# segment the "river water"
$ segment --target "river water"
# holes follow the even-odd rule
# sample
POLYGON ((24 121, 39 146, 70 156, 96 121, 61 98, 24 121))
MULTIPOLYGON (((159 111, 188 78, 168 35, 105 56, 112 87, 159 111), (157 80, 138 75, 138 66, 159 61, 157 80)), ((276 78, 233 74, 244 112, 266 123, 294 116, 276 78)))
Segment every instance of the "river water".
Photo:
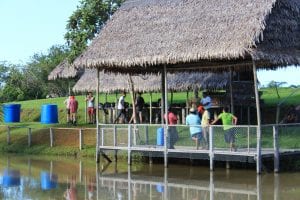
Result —
POLYGON ((289 199, 293 200, 300 199, 300 173, 281 173, 279 174, 267 173, 257 176, 255 170, 243 170, 218 168, 213 172, 209 172, 209 167, 205 167, 180 165, 171 165, 166 170, 162 165, 134 164, 130 167, 125 163, 110 163, 103 162, 98 165, 91 159, 87 160, 80 160, 61 157, 57 158, 39 157, 31 157, 8 155, 0 157, 0 199, 14 199, 18 200, 41 199, 49 200, 60 199, 78 200, 115 199, 119 200, 124 199, 142 200, 153 199, 162 199, 179 200, 183 199, 198 200, 236 200, 285 199, 289 199))

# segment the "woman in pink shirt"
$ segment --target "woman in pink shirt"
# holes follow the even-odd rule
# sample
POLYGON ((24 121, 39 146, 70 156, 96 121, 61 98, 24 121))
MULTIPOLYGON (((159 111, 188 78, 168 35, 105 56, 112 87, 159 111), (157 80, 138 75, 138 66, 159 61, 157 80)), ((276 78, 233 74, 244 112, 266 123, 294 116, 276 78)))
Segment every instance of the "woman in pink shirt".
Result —
POLYGON ((165 113, 165 119, 167 119, 169 127, 168 128, 168 142, 167 144, 169 149, 174 149, 174 144, 177 142, 178 138, 178 133, 175 125, 177 125, 178 118, 177 117, 174 113, 173 111, 172 113, 172 108, 170 107, 169 106, 167 116, 165 113))

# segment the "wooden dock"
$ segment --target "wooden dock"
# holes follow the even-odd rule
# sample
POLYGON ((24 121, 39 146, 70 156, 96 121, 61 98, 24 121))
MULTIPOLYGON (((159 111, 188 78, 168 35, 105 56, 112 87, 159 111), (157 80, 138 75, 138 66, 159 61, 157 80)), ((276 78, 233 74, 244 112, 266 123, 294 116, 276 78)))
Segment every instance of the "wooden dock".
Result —
MULTIPOLYGON (((210 170, 214 170, 214 161, 223 161, 227 162, 234 161, 249 163, 256 163, 257 167, 257 173, 261 173, 260 169, 262 164, 262 161, 270 158, 274 160, 274 172, 279 172, 279 162, 281 157, 293 155, 300 155, 300 149, 284 149, 279 147, 278 138, 278 129, 275 127, 271 127, 273 130, 273 148, 261 148, 261 138, 255 138, 256 142, 255 149, 250 144, 249 127, 245 126, 241 126, 240 128, 248 129, 248 140, 246 140, 248 144, 244 144, 242 148, 239 148, 235 151, 230 151, 228 148, 220 147, 215 142, 214 129, 213 125, 209 127, 209 149, 198 149, 194 146, 186 145, 188 146, 175 146, 175 149, 168 149, 166 143, 162 146, 153 144, 151 145, 147 142, 145 144, 139 144, 135 141, 137 137, 132 124, 126 127, 122 134, 126 133, 127 137, 127 141, 123 142, 118 142, 118 132, 116 126, 109 127, 106 124, 105 127, 99 129, 97 136, 97 160, 99 160, 100 153, 105 155, 105 151, 113 150, 116 158, 118 151, 123 151, 127 152, 128 160, 128 164, 131 165, 131 153, 135 152, 139 152, 150 158, 157 157, 164 157, 164 166, 168 168, 168 158, 183 158, 192 159, 209 160, 210 166, 210 170), (109 144, 105 142, 104 132, 109 129, 112 130, 110 136, 113 141, 109 144)), ((165 130, 164 137, 164 141, 168 141, 168 135, 165 130)), ((148 141, 150 139, 146 138, 145 140, 148 141)), ((148 131, 146 135, 148 136, 148 131)))

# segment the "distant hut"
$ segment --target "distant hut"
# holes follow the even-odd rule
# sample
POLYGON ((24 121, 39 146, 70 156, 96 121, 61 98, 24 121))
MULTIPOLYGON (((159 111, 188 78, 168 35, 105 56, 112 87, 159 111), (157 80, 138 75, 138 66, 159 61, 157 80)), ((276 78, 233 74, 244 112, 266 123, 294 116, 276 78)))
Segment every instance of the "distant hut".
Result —
POLYGON ((79 72, 80 74, 80 70, 76 69, 73 67, 71 67, 71 66, 67 59, 64 59, 63 61, 52 70, 48 76, 48 80, 55 80, 59 78, 72 78, 78 75, 79 72))
MULTIPOLYGON (((218 74, 194 72, 190 73, 186 72, 179 73, 173 74, 168 74, 168 89, 173 92, 178 91, 182 91, 205 90, 210 89, 208 90, 226 89, 229 84, 229 74, 227 73, 218 74)), ((111 93, 119 91, 131 91, 128 82, 128 75, 124 74, 120 74, 108 73, 100 72, 99 86, 100 85, 99 91, 103 93, 111 93)), ((161 90, 161 76, 158 74, 148 74, 146 75, 132 75, 131 77, 133 81, 134 89, 135 92, 150 92, 150 119, 152 119, 152 92, 157 92, 161 90)), ((96 91, 97 89, 97 71, 94 69, 86 69, 85 72, 73 87, 73 92, 96 91)), ((172 96, 171 101, 172 103, 172 96)))

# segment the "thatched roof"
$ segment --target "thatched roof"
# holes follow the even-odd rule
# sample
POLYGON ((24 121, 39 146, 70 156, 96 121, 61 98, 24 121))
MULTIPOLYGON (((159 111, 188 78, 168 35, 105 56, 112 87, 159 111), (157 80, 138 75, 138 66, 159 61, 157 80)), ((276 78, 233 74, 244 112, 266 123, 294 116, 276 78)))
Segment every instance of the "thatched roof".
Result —
POLYGON ((63 61, 52 70, 48 76, 48 80, 56 80, 58 78, 72 78, 76 76, 81 73, 82 73, 82 69, 78 69, 70 66, 72 65, 67 61, 69 60, 65 59, 63 61))
POLYGON ((207 68, 211 69, 220 66, 235 66, 239 67, 252 65, 252 59, 256 61, 258 67, 268 67, 285 66, 293 64, 300 64, 300 0, 294 0, 167 0, 127 0, 108 22, 84 53, 75 60, 75 66, 94 67, 113 71, 115 70, 128 72, 140 69, 154 71, 160 69, 162 65, 167 64, 168 68, 177 67, 184 68, 188 67, 207 68), (191 66, 185 65, 192 62, 191 66))
MULTIPOLYGON (((192 73, 182 72, 184 73, 169 74, 167 75, 168 81, 168 89, 175 91, 187 91, 197 87, 197 88, 202 89, 224 89, 229 83, 229 74, 227 73, 220 74, 204 73, 192 73)), ((107 93, 124 90, 127 91, 129 90, 128 83, 128 75, 110 73, 106 73, 100 72, 100 92, 103 92, 107 93)), ((136 91, 145 92, 155 92, 161 90, 161 78, 160 74, 150 74, 146 75, 136 75, 131 77, 134 83, 134 87, 136 91)), ((97 73, 95 69, 86 69, 85 72, 74 86, 72 91, 95 91, 97 86, 97 73)))

